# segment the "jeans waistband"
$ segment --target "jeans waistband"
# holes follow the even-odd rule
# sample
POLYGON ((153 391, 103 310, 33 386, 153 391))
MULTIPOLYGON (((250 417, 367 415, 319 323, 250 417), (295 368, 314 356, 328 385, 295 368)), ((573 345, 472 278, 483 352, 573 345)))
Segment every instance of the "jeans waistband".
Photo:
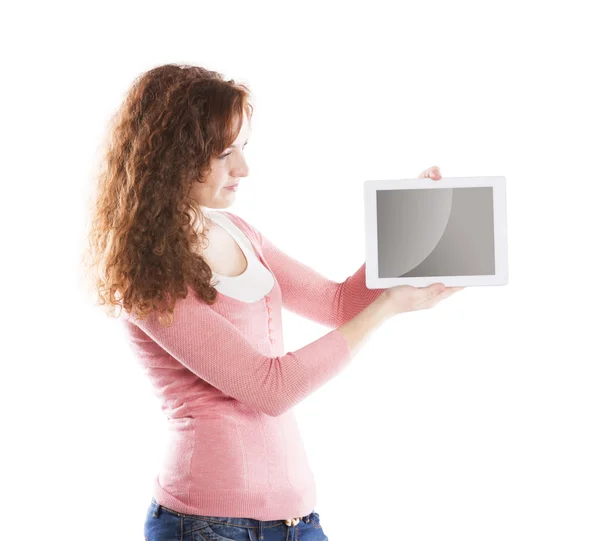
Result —
POLYGON ((213 522, 229 526, 256 527, 260 525, 269 527, 278 525, 282 522, 291 527, 296 526, 301 519, 308 524, 313 514, 312 512, 306 516, 275 520, 262 521, 257 519, 236 517, 226 517, 208 516, 189 514, 179 512, 159 504, 153 496, 152 500, 153 512, 153 516, 158 517, 162 509, 179 516, 209 522, 213 522))

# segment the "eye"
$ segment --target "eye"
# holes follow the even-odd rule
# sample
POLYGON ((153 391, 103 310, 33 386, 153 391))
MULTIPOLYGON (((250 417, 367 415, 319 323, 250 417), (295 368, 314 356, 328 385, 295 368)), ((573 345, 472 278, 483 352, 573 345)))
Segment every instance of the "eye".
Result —
MULTIPOLYGON (((228 153, 220 156, 219 155, 219 159, 223 159, 231 154, 231 152, 228 153)), ((243 150, 247 145, 248 143, 245 143, 242 148, 243 150)))

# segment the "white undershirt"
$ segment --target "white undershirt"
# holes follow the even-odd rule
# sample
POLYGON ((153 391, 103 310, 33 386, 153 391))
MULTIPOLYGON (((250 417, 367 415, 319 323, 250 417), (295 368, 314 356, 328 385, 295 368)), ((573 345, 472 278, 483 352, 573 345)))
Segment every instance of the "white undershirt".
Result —
POLYGON ((238 276, 224 276, 213 271, 213 277, 219 281, 214 287, 221 293, 244 302, 252 303, 262 299, 272 290, 274 283, 274 278, 270 271, 264 266, 257 256, 250 241, 242 231, 224 214, 214 210, 208 212, 211 219, 230 233, 243 252, 248 262, 246 270, 238 276))

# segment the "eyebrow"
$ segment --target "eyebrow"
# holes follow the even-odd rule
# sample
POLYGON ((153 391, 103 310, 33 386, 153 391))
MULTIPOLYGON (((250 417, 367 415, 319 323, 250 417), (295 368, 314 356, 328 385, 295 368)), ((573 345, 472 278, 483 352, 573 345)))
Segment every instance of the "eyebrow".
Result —
MULTIPOLYGON (((240 146, 238 145, 230 145, 232 146, 228 147, 228 149, 240 146)), ((245 143, 244 144, 244 145, 247 144, 249 139, 247 139, 245 143)))

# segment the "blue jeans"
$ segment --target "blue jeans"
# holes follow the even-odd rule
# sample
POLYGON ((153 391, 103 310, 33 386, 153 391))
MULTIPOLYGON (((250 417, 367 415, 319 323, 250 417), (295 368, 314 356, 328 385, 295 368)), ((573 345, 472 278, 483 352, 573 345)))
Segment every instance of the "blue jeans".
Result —
POLYGON ((148 509, 144 526, 145 541, 329 541, 320 524, 319 514, 314 511, 300 520, 296 526, 289 526, 282 520, 261 521, 256 519, 246 518, 208 516, 185 514, 169 509, 159 504, 152 498, 151 503, 148 509))

